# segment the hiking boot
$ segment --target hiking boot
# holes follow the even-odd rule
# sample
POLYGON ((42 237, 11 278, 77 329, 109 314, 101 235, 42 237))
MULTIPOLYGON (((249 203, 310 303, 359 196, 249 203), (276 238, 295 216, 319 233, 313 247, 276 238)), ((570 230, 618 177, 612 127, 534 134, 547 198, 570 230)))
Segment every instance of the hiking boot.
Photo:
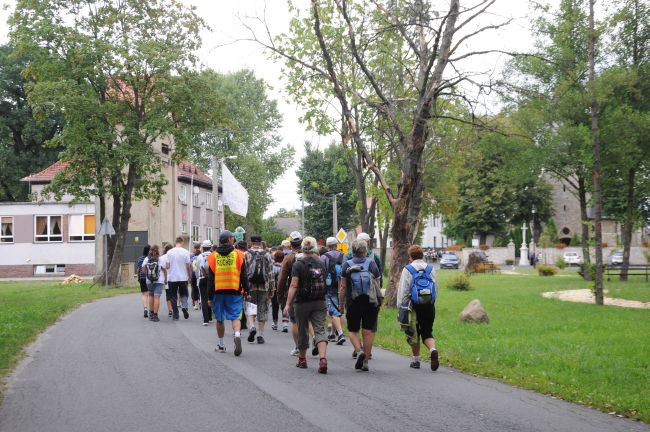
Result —
POLYGON ((340 345, 339 346, 344 344, 346 340, 344 335, 342 334, 338 336, 336 341, 336 345, 340 345))
POLYGON ((251 327, 250 331, 248 333, 248 342, 252 343, 255 342, 255 335, 257 334, 257 330, 255 327, 251 327))
POLYGON ((295 348, 291 350, 290 353, 291 356, 297 356, 299 355, 299 351, 298 348, 295 348))
POLYGON ((173 316, 173 321, 178 321, 179 319, 179 317, 175 316, 174 318, 173 316))
POLYGON ((184 319, 188 319, 189 317, 189 313, 187 308, 182 308, 182 312, 184 317, 184 319))
POLYGON ((215 347, 215 352, 222 353, 226 353, 226 347, 222 345, 217 345, 217 347, 215 347))
POLYGON ((313 341, 313 348, 311 352, 312 356, 317 356, 319 352, 318 349, 315 338, 313 341))
POLYGON ((327 374, 328 367, 327 364, 327 359, 325 358, 320 358, 318 372, 322 374, 327 374))
POLYGON ((296 367, 306 369, 307 367, 307 362, 305 357, 298 357, 296 365, 296 367))
POLYGON ((367 365, 365 353, 363 352, 359 352, 355 363, 355 369, 359 370, 359 368, 360 370, 365 362, 367 365))
POLYGON ((264 336, 258 336, 257 339, 257 343, 260 344, 264 344, 265 342, 264 338, 262 337, 264 336))
POLYGON ((169 311, 168 313, 168 317, 172 317, 173 314, 172 311, 169 311))
POLYGON ((276 331, 278 330, 278 326, 277 323, 273 323, 271 327, 272 329, 272 330, 276 331))
POLYGON ((234 338, 234 342, 235 346, 234 355, 237 356, 241 355, 242 352, 241 339, 239 336, 235 336, 234 338))
POLYGON ((369 371, 368 363, 368 359, 364 359, 364 360, 360 369, 362 370, 360 371, 369 371))
POLYGON ((439 366, 439 361, 438 352, 437 350, 433 350, 431 353, 431 370, 434 371, 438 370, 439 366))
POLYGON ((420 369, 420 362, 418 361, 412 361, 410 364, 410 368, 416 369, 420 369))
POLYGON ((147 309, 144 309, 144 318, 148 318, 149 314, 147 309))

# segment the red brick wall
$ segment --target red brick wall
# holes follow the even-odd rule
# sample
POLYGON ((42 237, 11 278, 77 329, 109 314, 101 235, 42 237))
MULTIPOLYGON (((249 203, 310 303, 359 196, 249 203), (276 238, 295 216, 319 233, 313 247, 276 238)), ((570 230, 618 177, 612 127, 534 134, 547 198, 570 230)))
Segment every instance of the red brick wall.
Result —
MULTIPOLYGON (((46 274, 38 275, 34 275, 34 269, 33 265, 0 265, 0 278, 12 278, 35 277, 51 277, 64 276, 62 275, 46 274)), ((66 264, 65 272, 65 276, 69 276, 73 274, 80 276, 94 276, 95 272, 95 264, 66 264)))

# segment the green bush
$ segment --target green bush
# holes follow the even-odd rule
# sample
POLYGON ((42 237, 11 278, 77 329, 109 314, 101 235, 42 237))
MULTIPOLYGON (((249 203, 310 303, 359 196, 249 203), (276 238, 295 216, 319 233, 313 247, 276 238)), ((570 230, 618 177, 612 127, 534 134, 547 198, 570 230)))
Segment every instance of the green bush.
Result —
MULTIPOLYGON (((596 270, 595 268, 595 264, 590 264, 589 267, 589 273, 591 277, 591 281, 595 279, 595 274, 596 270)), ((588 264, 584 263, 579 267, 578 272, 578 274, 582 277, 584 278, 584 269, 586 265, 588 264)))
POLYGON ((472 289, 471 281, 469 275, 465 273, 461 273, 450 279, 445 286, 449 289, 460 291, 468 291, 472 289))
POLYGON ((560 269, 564 269, 567 267, 567 263, 566 262, 562 257, 558 257, 555 262, 555 266, 559 268, 560 269))
POLYGON ((552 276, 556 274, 557 274, 558 270, 556 267, 549 265, 539 264, 536 269, 537 269, 539 275, 542 276, 552 276))

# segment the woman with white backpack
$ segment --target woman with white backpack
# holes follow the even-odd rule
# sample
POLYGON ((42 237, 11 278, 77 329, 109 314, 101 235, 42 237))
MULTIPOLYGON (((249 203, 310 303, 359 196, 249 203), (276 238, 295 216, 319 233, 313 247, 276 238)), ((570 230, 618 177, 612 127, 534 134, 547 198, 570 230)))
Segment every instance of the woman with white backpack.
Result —
POLYGON ((160 298, 163 288, 167 281, 167 274, 166 261, 160 255, 160 247, 157 245, 152 245, 149 251, 149 255, 144 260, 142 264, 142 270, 145 274, 147 279, 147 285, 149 292, 149 319, 155 322, 159 322, 158 313, 160 305, 160 298))
POLYGON ((438 352, 436 348, 436 342, 433 336, 433 325, 435 318, 435 303, 437 291, 433 266, 423 260, 424 254, 423 249, 418 245, 414 245, 409 248, 408 252, 411 263, 403 269, 398 286, 397 297, 397 304, 404 314, 400 313, 402 329, 407 337, 407 341, 411 348, 413 357, 410 367, 416 369, 420 369, 420 339, 429 350, 431 359, 431 370, 436 371, 439 366, 438 352))

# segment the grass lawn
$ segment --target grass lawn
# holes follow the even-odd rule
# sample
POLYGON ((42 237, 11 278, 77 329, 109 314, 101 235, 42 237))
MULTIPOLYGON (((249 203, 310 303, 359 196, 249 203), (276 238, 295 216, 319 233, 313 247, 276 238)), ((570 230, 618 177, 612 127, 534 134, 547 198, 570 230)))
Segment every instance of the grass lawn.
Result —
POLYGON ((62 285, 58 282, 52 281, 29 282, 0 282, 0 302, 2 313, 2 320, 0 320, 0 380, 10 373, 22 356, 23 348, 36 339, 39 334, 55 322, 58 318, 81 304, 101 298, 114 296, 127 293, 136 292, 136 288, 105 289, 99 286, 91 287, 90 282, 77 285, 62 285))
POLYGON ((605 287, 608 291, 607 296, 609 297, 650 302, 650 282, 646 282, 644 276, 629 276, 629 280, 626 282, 621 282, 613 278, 609 281, 605 280, 604 283, 605 287))
MULTIPOLYGON (((500 275, 474 275, 471 279, 475 289, 468 292, 453 291, 445 288, 445 282, 458 271, 438 271, 439 293, 436 308, 437 315, 434 328, 442 363, 463 371, 491 378, 597 408, 605 412, 613 412, 650 423, 650 314, 650 310, 644 310, 604 307, 542 298, 541 293, 547 291, 588 288, 590 283, 583 281, 573 272, 552 277, 500 275), (482 325, 459 323, 458 314, 474 298, 480 299, 490 318, 490 324, 482 325)), ((378 345, 410 356, 410 351, 396 321, 396 310, 384 308, 381 313, 377 341, 378 345)), ((649 291, 650 287, 637 286, 636 281, 620 290, 618 282, 606 283, 606 288, 627 293, 638 300, 649 291)), ((404 366, 408 367, 409 359, 404 359, 404 366)))

